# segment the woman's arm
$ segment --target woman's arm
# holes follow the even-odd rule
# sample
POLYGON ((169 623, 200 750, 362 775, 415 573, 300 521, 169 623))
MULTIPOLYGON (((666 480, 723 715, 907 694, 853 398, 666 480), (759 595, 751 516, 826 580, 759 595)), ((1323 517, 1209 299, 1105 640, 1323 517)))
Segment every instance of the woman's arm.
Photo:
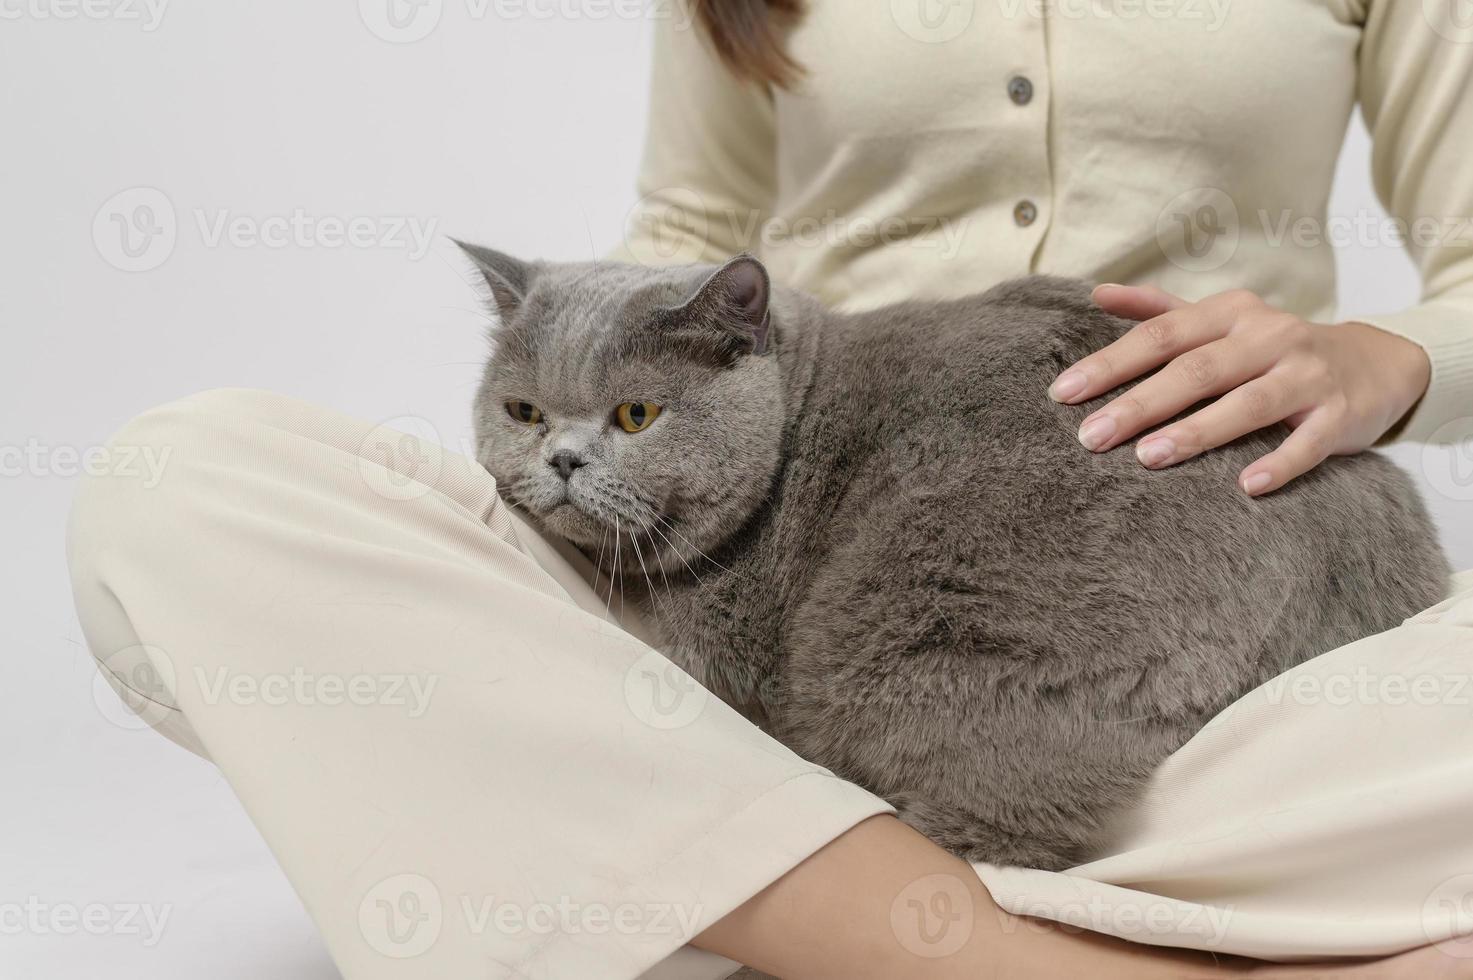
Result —
POLYGON ((1389 212, 1406 227, 1407 249, 1417 266, 1424 286, 1421 304, 1399 313, 1358 317, 1365 322, 1418 343, 1431 359, 1431 378, 1426 394, 1394 436, 1421 441, 1452 442, 1473 434, 1466 426, 1459 435, 1446 426, 1473 413, 1473 26, 1465 0, 1428 0, 1419 3, 1371 2, 1360 52, 1360 104, 1373 140, 1372 167, 1377 194, 1389 212))
POLYGON ((693 944, 788 980, 895 980, 1053 980, 1060 977, 1087 977, 1093 980, 1207 980, 1249 976, 1272 980, 1438 980, 1473 977, 1473 960, 1456 958, 1430 947, 1380 961, 1333 965, 1287 966, 1139 944, 1015 916, 998 909, 970 867, 891 816, 876 816, 857 825, 699 935, 693 944))
POLYGON ((739 81, 719 60, 691 15, 687 0, 672 0, 656 6, 663 14, 656 23, 647 137, 637 186, 641 197, 630 217, 619 258, 648 265, 722 261, 742 251, 755 250, 773 198, 775 183, 775 127, 771 91, 754 83, 739 81))
POLYGON ((1151 288, 1108 286, 1097 290, 1096 300, 1112 313, 1144 321, 1123 339, 1063 371, 1050 390, 1053 398, 1072 403, 1088 400, 1159 366, 1164 370, 1086 419, 1079 437, 1090 450, 1106 452, 1205 399, 1221 396, 1209 406, 1143 439, 1135 448, 1143 466, 1171 466, 1266 425, 1284 421, 1295 430, 1279 449, 1243 469, 1238 479, 1246 493, 1259 494, 1277 489, 1333 454, 1351 454, 1391 437, 1452 442, 1473 432, 1473 216, 1473 27, 1457 20, 1454 0, 1370 3, 1360 53, 1360 101, 1373 137, 1373 169, 1380 199, 1407 230, 1407 246, 1423 277, 1424 301, 1404 312, 1335 325, 1314 324, 1270 306, 1247 292, 1226 293, 1194 304, 1151 288))

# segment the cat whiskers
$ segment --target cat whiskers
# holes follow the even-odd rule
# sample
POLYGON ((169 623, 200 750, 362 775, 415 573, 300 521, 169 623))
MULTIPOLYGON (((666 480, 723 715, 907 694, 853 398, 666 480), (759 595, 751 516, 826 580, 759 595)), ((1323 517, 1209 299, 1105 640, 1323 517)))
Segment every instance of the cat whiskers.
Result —
POLYGON ((664 527, 674 534, 696 554, 723 571, 730 572, 730 569, 718 562, 692 543, 687 537, 680 532, 668 518, 656 513, 655 517, 656 521, 664 525, 664 527))
POLYGON ((500 495, 504 501, 513 506, 526 510, 530 510, 522 497, 518 495, 517 490, 522 481, 515 480, 502 483, 497 488, 500 495))
MULTIPOLYGON (((668 597, 671 593, 670 586, 667 574, 663 564, 658 566, 665 589, 668 597)), ((652 554, 655 548, 655 543, 653 537, 651 537, 652 554)))
POLYGON ((606 616, 611 613, 612 599, 615 588, 614 574, 618 576, 618 582, 621 601, 621 618, 623 613, 623 603, 622 566, 619 560, 621 535, 619 517, 615 515, 614 535, 615 549, 613 560, 613 569, 610 578, 609 596, 606 602, 606 616))
POLYGON ((679 548, 661 529, 658 523, 650 525, 650 530, 659 534, 669 548, 684 565, 691 575, 696 581, 699 588, 704 588, 704 583, 700 575, 691 565, 679 548))
MULTIPOLYGON (((658 616, 658 595, 636 536, 642 533, 648 535, 652 551, 652 561, 659 544, 654 535, 659 534, 665 546, 675 553, 701 586, 701 577, 670 538, 661 531, 660 523, 670 527, 668 520, 656 509, 654 503, 634 488, 619 481, 605 479, 597 484, 614 522, 617 543, 621 527, 629 536, 648 587, 654 611, 658 616), (621 521, 620 508, 616 505, 622 505, 624 516, 621 521)), ((663 565, 658 565, 669 603, 672 592, 667 571, 663 565)), ((615 563, 623 569, 616 556, 615 563)))
POLYGON ((642 550, 639 546, 636 531, 630 530, 629 535, 646 582, 651 600, 653 613, 658 619, 661 608, 658 598, 658 592, 655 588, 651 579, 646 565, 642 556, 642 550))
POLYGON ((598 579, 602 572, 602 561, 608 537, 609 529, 605 526, 600 538, 600 542, 590 582, 590 587, 596 592, 598 579))

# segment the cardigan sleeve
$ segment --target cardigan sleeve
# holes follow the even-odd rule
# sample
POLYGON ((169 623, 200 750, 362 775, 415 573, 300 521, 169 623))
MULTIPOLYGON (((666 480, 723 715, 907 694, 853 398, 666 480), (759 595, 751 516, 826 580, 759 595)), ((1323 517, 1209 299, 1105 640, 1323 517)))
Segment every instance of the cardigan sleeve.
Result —
POLYGON ((1405 312, 1356 318, 1419 344, 1431 358, 1430 388, 1392 436, 1419 441, 1451 442, 1466 435, 1473 412, 1473 27, 1456 20, 1452 9, 1460 0, 1370 0, 1360 51, 1359 100, 1372 137, 1372 170, 1377 194, 1390 213, 1405 224, 1407 248, 1419 270, 1423 288, 1422 302, 1405 312))
POLYGON ((655 265, 689 262, 717 262, 743 251, 755 251, 775 193, 775 126, 772 94, 767 88, 740 80, 721 63, 692 19, 687 0, 677 0, 664 6, 670 15, 656 19, 648 129, 638 184, 640 200, 631 213, 619 259, 655 265))

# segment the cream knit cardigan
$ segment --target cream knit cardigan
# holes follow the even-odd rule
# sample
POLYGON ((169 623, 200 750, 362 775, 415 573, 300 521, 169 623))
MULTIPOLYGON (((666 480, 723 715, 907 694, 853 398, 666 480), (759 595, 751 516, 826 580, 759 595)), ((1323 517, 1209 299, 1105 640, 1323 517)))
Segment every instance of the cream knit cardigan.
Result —
POLYGON ((669 0, 658 18, 648 142, 624 256, 647 262, 712 261, 746 249, 761 256, 777 278, 851 309, 907 298, 957 296, 1026 273, 1054 273, 1118 283, 1153 283, 1192 299, 1239 286, 1310 320, 1359 319, 1413 340, 1431 355, 1431 386, 1398 435, 1444 443, 1473 436, 1473 40, 1473 0, 813 0, 788 46, 808 74, 792 92, 739 83, 714 57, 683 6, 669 0), (1398 314, 1341 316, 1335 309, 1334 244, 1361 239, 1391 246, 1403 238, 1424 282, 1423 302, 1398 314), (1326 213, 1333 174, 1351 111, 1358 103, 1370 127, 1376 188, 1394 222, 1326 213))

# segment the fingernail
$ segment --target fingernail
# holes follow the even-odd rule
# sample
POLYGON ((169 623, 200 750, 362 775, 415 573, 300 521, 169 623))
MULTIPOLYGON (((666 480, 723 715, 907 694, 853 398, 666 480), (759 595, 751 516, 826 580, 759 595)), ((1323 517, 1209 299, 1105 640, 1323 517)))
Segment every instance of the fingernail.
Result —
POLYGON ((1087 378, 1081 371, 1069 370, 1060 375, 1049 388, 1049 394, 1052 399, 1059 402, 1064 402, 1080 394, 1084 389, 1087 383, 1087 378))
POLYGON ((1108 416, 1101 416, 1085 423, 1081 428, 1078 435, 1079 441, 1087 448, 1093 451, 1098 449, 1113 436, 1116 430, 1116 423, 1114 419, 1108 416))
POLYGON ((1140 443, 1137 447, 1136 455, 1140 463, 1147 467, 1157 467, 1167 462, 1176 453, 1176 447, 1169 438, 1159 437, 1149 441, 1140 443))
POLYGON ((1272 481, 1271 474, 1261 472, 1245 478, 1241 482, 1241 489, 1248 495, 1254 495, 1260 493, 1266 489, 1272 481))

